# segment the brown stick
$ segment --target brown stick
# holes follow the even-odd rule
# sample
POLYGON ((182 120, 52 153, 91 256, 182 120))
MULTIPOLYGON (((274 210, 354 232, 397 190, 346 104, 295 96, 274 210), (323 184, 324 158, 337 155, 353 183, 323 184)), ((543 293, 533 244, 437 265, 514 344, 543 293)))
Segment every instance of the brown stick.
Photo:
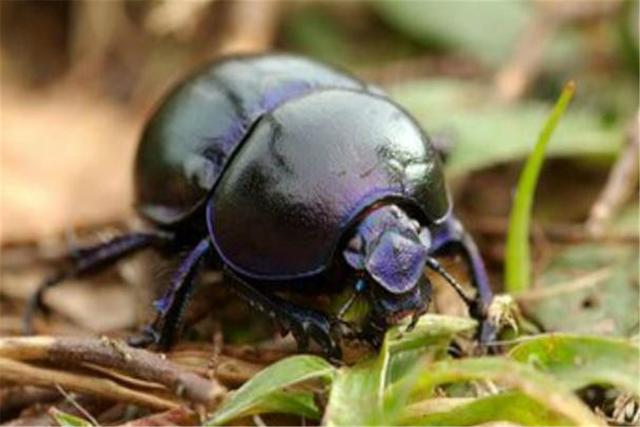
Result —
POLYGON ((544 50, 555 34, 559 21, 549 14, 538 10, 531 18, 530 22, 521 35, 512 57, 496 76, 495 81, 498 97, 502 102, 512 102, 522 96, 530 84, 540 72, 544 50))
POLYGON ((93 364, 121 371, 132 377, 162 384, 171 390, 176 396, 210 406, 220 401, 226 394, 226 388, 215 380, 207 380, 193 373, 180 369, 170 362, 156 354, 145 350, 131 348, 122 342, 105 338, 100 339, 90 338, 56 337, 35 336, 37 337, 0 338, 0 357, 18 360, 45 360, 54 364, 67 365, 93 364))
POLYGON ((516 46, 511 57, 497 74, 495 78, 495 84, 497 96, 500 101, 509 103, 521 98, 527 89, 540 73, 544 66, 544 53, 561 27, 570 23, 583 23, 605 19, 618 11, 622 5, 622 1, 594 2, 555 2, 543 0, 533 1, 534 10, 529 22, 520 35, 516 46))
POLYGON ((153 395, 126 388, 110 380, 83 375, 43 368, 35 367, 25 363, 15 361, 4 357, 0 357, 0 381, 9 381, 19 384, 26 384, 47 387, 57 384, 69 390, 76 392, 98 396, 118 401, 123 401, 158 409, 170 409, 180 407, 180 402, 160 398, 153 395))
POLYGON ((635 117, 634 122, 628 134, 628 141, 618 158, 611 171, 604 189, 591 209, 589 217, 585 225, 587 230, 594 236, 603 236, 607 224, 614 215, 624 204, 631 196, 638 185, 640 143, 639 126, 640 114, 635 117))

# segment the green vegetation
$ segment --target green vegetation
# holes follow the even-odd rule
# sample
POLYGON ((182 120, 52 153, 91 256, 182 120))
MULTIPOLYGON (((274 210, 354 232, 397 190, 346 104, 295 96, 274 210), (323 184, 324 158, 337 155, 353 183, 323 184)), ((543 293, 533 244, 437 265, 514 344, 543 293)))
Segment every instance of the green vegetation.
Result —
POLYGON ((451 359, 445 350, 453 338, 471 330, 476 325, 467 319, 426 314, 413 332, 402 334, 399 326, 389 331, 380 353, 354 365, 335 368, 316 356, 293 356, 268 367, 231 396, 209 421, 210 425, 223 424, 250 414, 281 412, 321 421, 327 425, 467 425, 496 421, 506 421, 526 425, 600 425, 604 423, 572 392, 594 385, 618 388, 619 392, 640 393, 640 387, 634 379, 639 375, 640 347, 627 340, 564 334, 538 335, 515 345, 503 356, 451 359), (312 393, 321 396, 317 401, 328 401, 325 408, 313 403, 312 393), (477 393, 484 385, 488 391, 477 393), (463 386, 453 390, 453 384, 463 386), (285 399, 291 403, 281 405, 285 399))
POLYGON ((575 82, 569 82, 565 87, 541 132, 531 154, 526 162, 515 190, 515 196, 509 222, 505 262, 505 290, 514 293, 521 292, 530 288, 531 278, 531 259, 529 237, 530 233, 532 209, 536 186, 544 160, 546 147, 550 140, 552 134, 575 92, 575 82))

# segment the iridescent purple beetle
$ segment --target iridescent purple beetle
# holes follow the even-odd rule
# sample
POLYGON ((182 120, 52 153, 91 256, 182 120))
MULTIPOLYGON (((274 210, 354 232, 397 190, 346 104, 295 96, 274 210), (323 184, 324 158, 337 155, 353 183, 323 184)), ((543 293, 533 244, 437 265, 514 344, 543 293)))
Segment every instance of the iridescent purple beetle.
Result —
POLYGON ((438 156, 428 137, 409 114, 378 89, 344 73, 304 58, 287 55, 226 57, 186 79, 169 94, 147 124, 138 149, 135 167, 136 208, 150 226, 150 231, 130 233, 80 251, 70 267, 45 282, 33 297, 26 314, 27 328, 34 313, 42 307, 42 293, 62 280, 92 273, 144 248, 153 247, 178 253, 186 246, 192 247, 177 270, 164 296, 155 302, 159 315, 133 342, 140 345, 157 344, 165 348, 173 342, 199 267, 204 263, 223 270, 231 287, 251 305, 275 319, 285 331, 291 331, 303 350, 311 337, 330 358, 340 358, 339 338, 344 325, 338 317, 297 305, 277 295, 280 291, 329 294, 351 288, 353 293, 347 304, 358 298, 367 298, 372 309, 360 335, 375 345, 388 326, 409 315, 414 321, 428 309, 432 287, 424 272, 425 266, 439 273, 456 289, 480 324, 479 339, 486 341, 494 333, 484 314, 492 296, 484 266, 474 242, 451 212, 451 204, 438 156), (446 252, 462 254, 468 260, 477 295, 471 299, 433 257, 446 252))

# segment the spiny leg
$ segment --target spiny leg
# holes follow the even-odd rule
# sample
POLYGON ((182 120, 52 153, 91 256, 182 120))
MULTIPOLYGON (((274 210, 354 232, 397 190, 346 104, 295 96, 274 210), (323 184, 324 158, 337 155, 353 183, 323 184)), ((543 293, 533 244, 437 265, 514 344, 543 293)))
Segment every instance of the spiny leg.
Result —
POLYGON ((473 304, 468 304, 470 313, 475 318, 480 321, 480 329, 478 335, 481 343, 489 343, 495 339, 496 332, 495 328, 487 319, 487 310, 493 298, 493 294, 489 284, 488 275, 478 249, 474 241, 456 218, 451 217, 437 230, 433 233, 433 240, 430 252, 433 255, 444 253, 461 253, 470 267, 473 285, 477 288, 477 294, 473 304))
POLYGON ((138 251, 152 246, 171 241, 172 235, 156 232, 140 233, 131 233, 116 237, 106 242, 73 251, 72 263, 70 267, 55 274, 45 280, 30 297, 23 318, 23 329, 25 334, 29 335, 33 333, 32 326, 33 317, 39 312, 45 312, 46 308, 43 302, 43 295, 47 290, 68 279, 82 277, 97 272, 110 266, 121 259, 138 251))
POLYGON ((315 310, 298 306, 277 296, 268 294, 257 289, 245 281, 227 267, 224 272, 231 280, 232 289, 252 307, 264 313, 279 323, 283 329, 292 333, 297 342, 300 351, 307 351, 309 337, 319 344, 328 358, 336 362, 341 360, 342 353, 338 342, 340 338, 339 321, 331 318, 325 314, 315 310))
POLYGON ((154 321, 145 327, 139 336, 129 338, 129 345, 140 347, 156 344, 163 349, 170 347, 173 343, 176 333, 180 328, 182 315, 193 290, 194 279, 202 262, 212 249, 208 236, 199 242, 188 254, 174 274, 170 284, 163 296, 155 301, 154 305, 157 311, 157 315, 154 321))

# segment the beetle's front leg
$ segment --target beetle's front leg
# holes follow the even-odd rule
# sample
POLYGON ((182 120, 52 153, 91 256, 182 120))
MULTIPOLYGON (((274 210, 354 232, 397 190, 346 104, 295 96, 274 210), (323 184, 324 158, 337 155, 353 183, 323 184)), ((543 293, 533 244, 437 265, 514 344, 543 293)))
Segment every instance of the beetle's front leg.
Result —
POLYGON ((490 287, 488 275, 485 266, 478 249, 472 237, 455 217, 451 216, 433 232, 433 239, 430 254, 437 255, 447 253, 462 253, 469 266, 473 284, 476 288, 477 292, 474 304, 469 306, 470 314, 480 322, 479 338, 481 343, 489 343, 495 339, 496 329, 487 319, 487 310, 493 298, 493 293, 490 287))
POLYGON ((339 343, 341 338, 340 321, 318 311, 296 305, 277 296, 265 293, 248 283, 228 268, 224 268, 225 273, 231 280, 232 289, 252 307, 274 319, 286 331, 290 331, 296 340, 300 351, 307 351, 309 337, 320 345, 327 358, 335 362, 341 361, 342 353, 339 343))
POLYGON ((158 313, 155 320, 143 329, 140 335, 134 336, 129 339, 129 344, 135 347, 144 347, 155 344, 165 349, 171 346, 181 325, 182 315, 192 293, 195 277, 199 268, 203 261, 211 251, 211 247, 208 236, 197 244, 186 257, 174 274, 171 283, 162 297, 153 303, 158 313))

